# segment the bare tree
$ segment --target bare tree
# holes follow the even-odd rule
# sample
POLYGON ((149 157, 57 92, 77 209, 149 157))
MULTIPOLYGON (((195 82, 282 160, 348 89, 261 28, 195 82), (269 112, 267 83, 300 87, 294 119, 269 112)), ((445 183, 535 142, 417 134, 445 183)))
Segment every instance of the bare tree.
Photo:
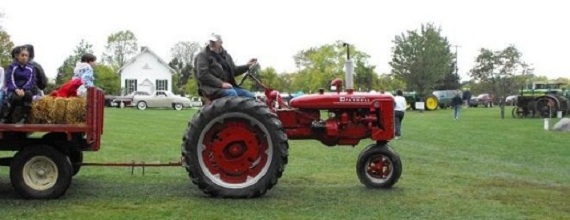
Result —
POLYGON ((200 49, 200 44, 197 42, 184 41, 180 41, 174 45, 171 49, 171 54, 173 58, 169 65, 176 70, 179 75, 176 84, 176 86, 181 94, 183 94, 185 90, 185 86, 188 82, 191 77, 194 68, 193 61, 196 55, 200 49))

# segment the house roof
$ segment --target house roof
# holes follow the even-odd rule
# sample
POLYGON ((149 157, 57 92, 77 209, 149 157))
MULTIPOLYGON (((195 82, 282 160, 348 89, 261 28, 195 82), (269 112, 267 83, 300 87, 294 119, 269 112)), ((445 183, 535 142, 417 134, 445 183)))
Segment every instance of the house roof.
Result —
POLYGON ((158 61, 160 63, 167 67, 172 73, 176 73, 176 71, 167 64, 169 63, 166 62, 159 56, 154 52, 147 47, 141 47, 141 52, 139 53, 135 56, 125 62, 124 64, 118 71, 119 75, 123 70, 123 69, 132 64, 145 53, 148 53, 156 58, 158 61))

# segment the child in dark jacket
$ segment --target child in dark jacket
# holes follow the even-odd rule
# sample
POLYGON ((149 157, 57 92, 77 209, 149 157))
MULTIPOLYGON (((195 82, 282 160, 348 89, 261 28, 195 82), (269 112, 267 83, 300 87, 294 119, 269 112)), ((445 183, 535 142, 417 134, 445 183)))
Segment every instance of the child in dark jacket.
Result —
POLYGON ((5 85, 7 93, 4 104, 1 121, 3 123, 24 123, 31 110, 32 106, 33 90, 36 85, 36 80, 34 68, 29 62, 29 52, 27 48, 20 46, 16 52, 16 59, 5 70, 5 85), (21 111, 17 118, 13 118, 16 108, 17 107, 21 107, 21 111))

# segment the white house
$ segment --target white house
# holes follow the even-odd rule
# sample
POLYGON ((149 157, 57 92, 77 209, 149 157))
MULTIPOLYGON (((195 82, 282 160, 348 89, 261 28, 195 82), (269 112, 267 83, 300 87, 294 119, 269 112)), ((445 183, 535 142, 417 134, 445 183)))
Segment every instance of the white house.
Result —
POLYGON ((175 72, 175 70, 169 67, 168 63, 163 60, 155 53, 147 47, 141 47, 141 52, 126 62, 119 70, 121 82, 121 88, 124 94, 128 94, 134 91, 144 91, 152 93, 157 90, 164 90, 172 92, 172 76, 175 72))

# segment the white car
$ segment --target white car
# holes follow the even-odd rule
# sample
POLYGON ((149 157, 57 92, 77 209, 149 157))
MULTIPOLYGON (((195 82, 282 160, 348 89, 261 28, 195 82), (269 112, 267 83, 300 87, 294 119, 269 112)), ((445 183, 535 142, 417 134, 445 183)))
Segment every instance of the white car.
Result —
POLYGON ((507 105, 510 105, 515 106, 517 103, 518 95, 509 95, 511 96, 507 96, 505 101, 507 105))
POLYGON ((191 107, 202 107, 203 103, 200 97, 193 97, 190 99, 191 103, 191 107))
POLYGON ((163 91, 159 90, 148 96, 143 95, 139 96, 134 96, 131 105, 136 106, 140 110, 144 110, 148 108, 172 108, 176 110, 181 110, 185 107, 192 107, 192 103, 188 98, 176 95, 168 91, 163 91))

